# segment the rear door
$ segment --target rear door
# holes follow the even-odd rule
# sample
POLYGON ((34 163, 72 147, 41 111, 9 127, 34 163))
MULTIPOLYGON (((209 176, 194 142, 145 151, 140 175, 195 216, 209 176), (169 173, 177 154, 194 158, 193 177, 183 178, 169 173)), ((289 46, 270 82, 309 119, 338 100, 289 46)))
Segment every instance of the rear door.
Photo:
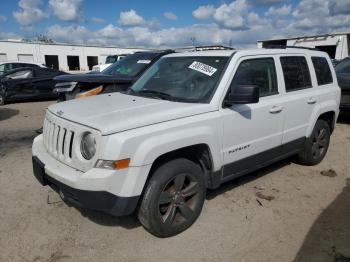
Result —
POLYGON ((279 59, 283 74, 285 93, 283 96, 283 106, 285 110, 285 120, 284 129, 283 144, 289 143, 293 146, 300 146, 304 141, 310 121, 312 113, 317 103, 318 98, 315 89, 311 76, 310 69, 312 65, 310 57, 303 55, 296 55, 281 55, 279 59))
POLYGON ((276 58, 272 56, 261 56, 257 57, 249 57, 241 59, 230 86, 234 88, 240 85, 258 86, 260 89, 260 99, 258 103, 254 104, 238 104, 222 110, 223 116, 223 139, 224 179, 238 176, 248 171, 253 167, 257 167, 262 164, 280 155, 279 151, 282 141, 283 129, 284 111, 280 101, 279 85, 275 63, 276 58))

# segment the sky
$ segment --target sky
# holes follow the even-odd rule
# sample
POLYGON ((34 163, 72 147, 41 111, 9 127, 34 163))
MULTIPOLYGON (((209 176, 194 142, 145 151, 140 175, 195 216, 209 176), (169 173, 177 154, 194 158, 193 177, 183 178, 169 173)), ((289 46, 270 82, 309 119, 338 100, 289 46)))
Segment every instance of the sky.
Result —
POLYGON ((151 47, 155 48, 174 47, 183 47, 193 45, 208 45, 215 44, 228 45, 239 48, 254 46, 258 40, 307 35, 322 33, 350 31, 350 0, 226 0, 152 0, 56 0, 0 0, 0 39, 29 38, 34 38, 38 35, 44 35, 57 42, 83 44, 111 45, 129 47, 151 47))

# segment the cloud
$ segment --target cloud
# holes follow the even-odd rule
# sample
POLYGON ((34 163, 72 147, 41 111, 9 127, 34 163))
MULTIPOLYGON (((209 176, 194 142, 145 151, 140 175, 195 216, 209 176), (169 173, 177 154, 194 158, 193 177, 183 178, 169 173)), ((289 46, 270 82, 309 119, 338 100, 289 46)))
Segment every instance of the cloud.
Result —
POLYGON ((22 37, 14 33, 10 32, 0 32, 0 38, 1 40, 16 39, 21 39, 22 37))
POLYGON ((213 18, 216 23, 224 27, 234 29, 239 29, 244 27, 244 20, 242 14, 247 8, 247 4, 245 0, 237 0, 230 3, 232 4, 226 5, 228 4, 223 4, 216 9, 213 18))
POLYGON ((237 0, 213 6, 200 6, 191 13, 202 23, 181 27, 161 28, 157 19, 146 20, 133 9, 120 14, 119 25, 111 24, 103 25, 97 30, 92 30, 82 25, 54 25, 47 28, 47 35, 57 41, 61 42, 125 46, 123 47, 139 46, 159 48, 191 46, 191 37, 196 37, 196 44, 201 45, 219 44, 226 45, 230 43, 236 48, 254 46, 257 40, 289 37, 348 30, 350 22, 350 13, 344 14, 338 10, 340 5, 345 9, 343 0, 301 0, 296 4, 280 4, 275 6, 263 7, 264 13, 250 4, 251 0, 237 0))
POLYGON ((333 0, 329 2, 330 13, 334 15, 339 14, 348 14, 346 15, 350 14, 350 1, 348 0, 333 0))
POLYGON ((145 24, 145 20, 142 16, 138 15, 136 11, 132 9, 131 10, 122 12, 120 14, 119 23, 124 26, 139 26, 145 24))
POLYGON ((210 5, 206 5, 208 6, 200 6, 195 10, 192 13, 192 14, 196 19, 203 20, 210 18, 215 13, 215 9, 214 6, 210 5))
POLYGON ((19 10, 13 12, 13 16, 18 23, 23 26, 30 26, 48 17, 48 15, 41 9, 40 8, 41 4, 41 0, 20 0, 18 4, 19 6, 19 10))
POLYGON ((273 5, 282 3, 286 2, 290 2, 287 0, 248 0, 248 2, 249 4, 254 6, 257 5, 273 5))
POLYGON ((76 21, 83 20, 82 5, 82 0, 49 0, 49 6, 53 13, 56 17, 63 21, 76 21))
POLYGON ((170 12, 164 12, 163 15, 164 17, 170 20, 177 20, 178 18, 174 13, 170 12))
POLYGON ((284 5, 278 8, 271 6, 265 14, 267 16, 286 16, 290 14, 292 9, 292 6, 290 5, 284 5))
POLYGON ((103 24, 101 23, 105 23, 105 20, 101 18, 97 17, 92 17, 91 20, 96 23, 103 24))

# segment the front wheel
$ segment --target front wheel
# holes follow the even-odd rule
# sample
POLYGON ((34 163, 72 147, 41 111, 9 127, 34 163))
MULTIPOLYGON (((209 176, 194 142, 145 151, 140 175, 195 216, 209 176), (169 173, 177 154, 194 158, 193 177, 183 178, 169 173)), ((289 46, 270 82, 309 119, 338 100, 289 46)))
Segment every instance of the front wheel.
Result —
POLYGON ((157 168, 148 184, 142 200, 138 215, 140 221, 147 230, 154 235, 160 237, 168 237, 173 236, 182 232, 191 226, 196 220, 200 214, 204 203, 206 190, 203 173, 199 165, 187 159, 175 159, 164 164, 157 168))
POLYGON ((327 152, 329 146, 330 138, 330 128, 327 122, 323 120, 317 120, 316 124, 310 137, 306 139, 305 146, 304 150, 298 155, 298 159, 301 164, 310 165, 315 165, 321 162, 325 156, 327 152))

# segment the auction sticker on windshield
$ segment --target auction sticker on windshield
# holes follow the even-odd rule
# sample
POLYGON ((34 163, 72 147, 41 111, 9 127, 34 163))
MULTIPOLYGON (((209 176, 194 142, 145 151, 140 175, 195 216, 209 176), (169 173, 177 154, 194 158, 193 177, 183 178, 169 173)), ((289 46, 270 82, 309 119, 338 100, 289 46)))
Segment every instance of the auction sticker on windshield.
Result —
POLYGON ((138 60, 137 63, 142 64, 147 64, 151 63, 151 60, 138 60))
POLYGON ((218 70, 215 68, 200 62, 194 61, 189 67, 189 68, 197 71, 207 75, 210 76, 211 76, 218 70))

